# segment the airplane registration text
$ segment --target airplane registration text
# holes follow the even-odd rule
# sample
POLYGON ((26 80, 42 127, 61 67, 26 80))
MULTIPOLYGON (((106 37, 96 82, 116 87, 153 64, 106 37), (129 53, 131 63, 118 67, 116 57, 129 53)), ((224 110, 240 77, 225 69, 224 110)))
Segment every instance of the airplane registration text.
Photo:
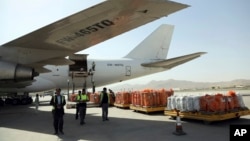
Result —
POLYGON ((103 29, 110 26, 114 25, 114 22, 113 22, 109 20, 104 20, 100 22, 99 22, 85 28, 80 29, 80 30, 70 35, 65 36, 62 38, 57 40, 56 42, 61 44, 65 44, 64 43, 73 41, 78 38, 86 35, 90 35, 91 33, 96 32, 101 29, 103 29))

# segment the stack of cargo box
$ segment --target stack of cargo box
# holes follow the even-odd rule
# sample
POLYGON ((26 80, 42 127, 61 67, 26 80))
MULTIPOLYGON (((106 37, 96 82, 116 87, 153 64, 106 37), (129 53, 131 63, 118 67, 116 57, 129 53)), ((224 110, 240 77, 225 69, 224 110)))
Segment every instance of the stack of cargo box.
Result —
POLYGON ((71 94, 69 100, 69 101, 74 102, 76 101, 76 98, 77 94, 71 94))
POLYGON ((227 94, 223 94, 219 93, 215 94, 193 95, 185 96, 174 96, 168 97, 168 101, 167 110, 178 110, 182 112, 196 112, 215 113, 221 113, 232 112, 240 110, 246 108, 241 95, 237 94, 233 91, 229 91, 227 94))
POLYGON ((130 92, 118 92, 117 94, 116 92, 115 104, 121 104, 126 105, 131 104, 131 96, 130 92))
MULTIPOLYGON (((89 96, 90 100, 89 98, 90 102, 91 102, 95 104, 99 104, 100 102, 100 93, 102 92, 95 92, 97 93, 93 93, 89 94, 89 96)), ((114 104, 114 100, 112 96, 110 96, 112 95, 108 93, 110 100, 110 105, 113 105, 114 104)))
POLYGON ((171 96, 174 93, 172 89, 168 90, 163 89, 159 90, 150 89, 146 89, 142 91, 135 91, 131 92, 131 96, 132 100, 131 101, 133 106, 142 107, 159 107, 166 106, 167 104, 167 97, 171 96))
POLYGON ((100 94, 98 93, 91 93, 89 98, 90 102, 92 102, 96 104, 99 104, 100 102, 100 94))

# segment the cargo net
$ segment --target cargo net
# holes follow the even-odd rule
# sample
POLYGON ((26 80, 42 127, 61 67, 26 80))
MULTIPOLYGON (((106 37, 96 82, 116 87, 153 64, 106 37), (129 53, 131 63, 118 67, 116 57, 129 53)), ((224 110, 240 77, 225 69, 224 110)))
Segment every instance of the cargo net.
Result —
POLYGON ((167 110, 178 110, 182 112, 198 112, 210 114, 210 113, 214 114, 218 113, 219 114, 221 113, 234 112, 248 109, 245 105, 242 96, 243 95, 237 94, 233 91, 229 91, 227 94, 223 94, 219 93, 215 94, 208 94, 196 96, 193 95, 189 96, 174 96, 168 97, 168 101, 167 110))

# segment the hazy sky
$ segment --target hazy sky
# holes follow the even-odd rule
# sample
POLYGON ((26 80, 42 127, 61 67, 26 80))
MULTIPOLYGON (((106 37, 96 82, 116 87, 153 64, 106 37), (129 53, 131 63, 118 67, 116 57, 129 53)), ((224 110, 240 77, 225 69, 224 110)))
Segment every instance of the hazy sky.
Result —
MULTIPOLYGON (((199 58, 165 72, 159 73, 130 81, 122 82, 131 84, 142 83, 146 83, 152 80, 165 80, 169 79, 186 80, 201 82, 229 81, 235 79, 250 79, 250 0, 208 0, 204 1, 196 0, 174 0, 177 2, 188 4, 190 7, 166 17, 148 24, 99 44, 81 52, 89 54, 89 58, 116 58, 123 57, 161 24, 170 24, 175 25, 175 28, 167 59, 195 52, 206 52, 208 53, 199 58)), ((103 1, 101 0, 0 0, 0 44, 3 44, 37 29, 91 6, 103 1)))

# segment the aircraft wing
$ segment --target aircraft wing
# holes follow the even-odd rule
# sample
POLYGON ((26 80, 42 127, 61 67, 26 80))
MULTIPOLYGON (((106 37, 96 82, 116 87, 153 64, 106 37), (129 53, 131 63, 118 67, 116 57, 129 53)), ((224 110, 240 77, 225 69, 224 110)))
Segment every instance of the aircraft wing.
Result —
POLYGON ((151 63, 145 63, 141 64, 142 66, 147 67, 162 67, 168 69, 170 69, 177 66, 192 60, 199 57, 207 52, 197 52, 199 53, 195 53, 187 55, 174 58, 163 60, 151 63))
POLYGON ((4 61, 17 63, 34 68, 36 72, 40 73, 48 71, 42 67, 50 64, 57 65, 64 65, 74 63, 64 58, 66 56, 85 49, 123 33, 160 18, 164 16, 167 16, 175 12, 188 7, 188 5, 183 4, 166 0, 108 0, 101 3, 73 15, 60 20, 56 22, 16 39, 5 44, 0 47, 0 59, 4 61))

